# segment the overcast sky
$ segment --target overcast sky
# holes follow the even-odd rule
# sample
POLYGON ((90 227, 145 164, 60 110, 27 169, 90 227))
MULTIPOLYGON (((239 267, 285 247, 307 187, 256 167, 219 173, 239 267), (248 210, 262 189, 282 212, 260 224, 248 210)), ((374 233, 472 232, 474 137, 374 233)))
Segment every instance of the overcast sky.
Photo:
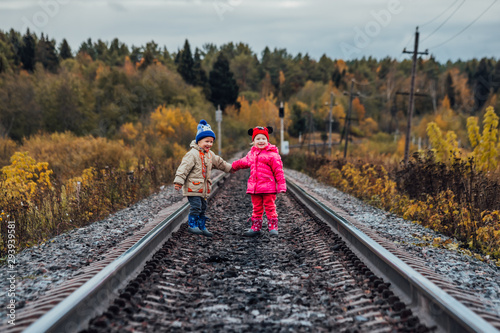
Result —
POLYGON ((440 61, 489 57, 500 58, 500 4, 498 0, 384 0, 337 1, 333 0, 0 0, 0 29, 4 31, 13 28, 24 33, 28 27, 39 35, 43 32, 60 44, 63 38, 67 39, 75 53, 81 44, 90 37, 94 41, 99 39, 109 42, 116 37, 128 46, 142 46, 152 40, 171 51, 176 51, 183 46, 185 39, 189 39, 193 52, 195 47, 201 47, 206 43, 213 43, 218 46, 230 42, 248 44, 252 50, 260 56, 263 48, 284 48, 295 57, 298 53, 307 54, 317 60, 324 54, 333 59, 349 59, 372 56, 379 59, 387 56, 401 60, 411 55, 401 53, 405 47, 411 52, 414 47, 415 28, 419 25, 420 37, 419 52, 427 49, 440 61))

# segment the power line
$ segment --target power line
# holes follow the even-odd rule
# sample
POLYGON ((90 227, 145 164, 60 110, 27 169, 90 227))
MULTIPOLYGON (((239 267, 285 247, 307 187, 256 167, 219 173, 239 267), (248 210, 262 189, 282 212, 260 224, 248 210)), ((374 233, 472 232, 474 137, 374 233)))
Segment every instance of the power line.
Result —
POLYGON ((420 25, 420 27, 426 26, 427 25, 433 22, 440 17, 446 12, 454 5, 460 0, 456 0, 442 12, 438 15, 429 21, 425 23, 420 25))
POLYGON ((430 49, 434 49, 442 46, 455 38, 461 34, 465 31, 488 11, 497 1, 498 0, 494 0, 483 12, 470 23, 460 31, 456 34, 447 40, 441 43, 434 46, 430 47, 430 49))
POLYGON ((449 21, 449 20, 461 7, 465 2, 465 0, 463 0, 447 18, 431 33, 425 37, 422 41, 423 42, 426 40, 439 30, 445 23, 449 21))
MULTIPOLYGON (((459 0, 456 0, 442 12, 438 15, 429 21, 419 26, 421 27, 427 25, 431 23, 440 17, 449 10, 452 6, 456 4, 459 0)), ((405 49, 408 47, 413 37, 413 34, 410 34, 407 40, 403 44, 405 49)), ((398 61, 399 60, 403 57, 403 53, 398 57, 398 61)), ((464 1, 466 0, 462 0, 464 1)))

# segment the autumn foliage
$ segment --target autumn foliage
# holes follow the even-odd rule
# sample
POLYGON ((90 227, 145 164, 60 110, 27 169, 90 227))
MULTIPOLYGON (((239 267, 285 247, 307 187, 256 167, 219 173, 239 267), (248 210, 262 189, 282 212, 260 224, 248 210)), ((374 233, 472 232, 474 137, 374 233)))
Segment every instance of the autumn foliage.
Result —
MULTIPOLYGON (((100 219, 149 195, 161 185, 170 183, 179 160, 186 151, 197 124, 189 112, 183 112, 178 108, 167 108, 161 105, 151 115, 150 119, 143 124, 125 124, 120 131, 123 140, 110 140, 93 136, 78 137, 70 132, 38 135, 27 140, 10 159, 10 163, 1 169, 0 178, 0 197, 2 238, 0 242, 0 253, 5 253, 8 233, 6 231, 8 221, 16 221, 16 243, 19 249, 38 243, 71 228, 79 227, 100 219)), ((5 150, 13 149, 9 142, 4 142, 5 150)))
POLYGON ((344 192, 349 193, 375 206, 397 214, 406 219, 414 221, 443 234, 457 238, 468 250, 479 251, 500 260, 500 179, 498 175, 498 152, 499 147, 498 132, 498 119, 493 108, 488 108, 484 116, 482 133, 480 133, 476 118, 468 118, 468 132, 473 150, 469 152, 459 149, 455 134, 449 131, 444 134, 436 123, 428 123, 428 133, 433 149, 415 153, 407 166, 391 166, 388 172, 383 165, 364 162, 360 159, 351 162, 341 159, 330 160, 324 156, 300 155, 289 156, 284 159, 286 165, 303 170, 344 192))

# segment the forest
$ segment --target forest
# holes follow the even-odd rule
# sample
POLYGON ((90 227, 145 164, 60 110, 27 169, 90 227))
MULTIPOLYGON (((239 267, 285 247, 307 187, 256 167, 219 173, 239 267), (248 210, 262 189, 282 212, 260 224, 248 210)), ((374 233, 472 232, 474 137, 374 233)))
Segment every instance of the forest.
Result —
MULTIPOLYGON (((186 39, 183 49, 170 51, 152 41, 141 47, 128 46, 116 39, 110 42, 86 40, 78 50, 71 50, 65 39, 59 43, 45 35, 37 36, 28 30, 23 34, 12 30, 8 32, 0 32, 0 108, 0 135, 20 142, 24 138, 40 132, 49 133, 68 131, 76 134, 113 138, 124 123, 142 120, 161 104, 188 107, 196 115, 212 107, 231 105, 239 106, 236 98, 240 97, 252 102, 273 95, 278 101, 287 101, 292 113, 288 134, 295 136, 311 127, 320 131, 324 130, 325 101, 320 97, 324 90, 336 91, 336 102, 346 110, 348 99, 342 92, 349 90, 351 80, 355 80, 356 99, 354 107, 361 121, 369 118, 377 124, 377 131, 392 133, 403 128, 408 99, 411 60, 382 59, 366 58, 345 62, 340 59, 331 59, 324 55, 317 61, 306 54, 291 55, 284 49, 265 49, 258 55, 248 45, 228 43, 219 47, 210 43, 192 51, 186 39), (312 124, 308 124, 307 112, 312 112, 312 124)), ((498 109, 497 98, 500 85, 500 64, 494 59, 484 59, 439 63, 431 56, 427 59, 419 59, 416 87, 415 114, 417 118, 437 113, 446 97, 450 107, 457 115, 480 115, 487 103, 498 109)))
MULTIPOLYGON (((223 110, 223 157, 248 148, 247 128, 258 125, 279 127, 278 106, 283 101, 285 110, 285 139, 302 150, 293 149, 285 161, 289 165, 356 194, 367 195, 345 181, 359 182, 360 177, 380 187, 366 200, 420 223, 429 217, 417 213, 431 206, 430 198, 442 198, 447 192, 452 214, 449 221, 434 221, 431 227, 462 240, 468 249, 500 258, 499 201, 486 202, 470 198, 479 196, 480 186, 472 182, 480 179, 495 196, 498 182, 498 111, 500 107, 500 60, 491 58, 439 62, 432 56, 418 59, 411 145, 414 154, 410 165, 401 165, 405 137, 412 62, 409 57, 375 59, 370 57, 346 61, 323 56, 315 60, 307 54, 290 54, 284 49, 265 49, 258 53, 245 43, 229 43, 219 46, 209 43, 193 50, 187 39, 182 49, 170 50, 151 41, 142 46, 126 45, 117 38, 109 41, 87 39, 74 51, 65 39, 59 42, 43 34, 0 30, 0 199, 2 242, 0 253, 5 253, 7 220, 23 221, 18 228, 18 249, 45 241, 55 234, 97 220, 146 196, 172 181, 176 166, 193 138, 197 122, 205 118, 215 130, 215 109, 223 110), (445 169, 450 180, 430 189, 416 186, 408 180, 426 169, 429 182, 443 175, 445 169), (341 155, 348 108, 352 108, 348 160, 341 155), (460 175, 470 180, 468 197, 452 182, 460 175), (330 111, 332 115, 333 149, 326 148, 330 111), (383 195, 394 198, 395 191, 401 194, 401 202, 387 202, 383 195)), ((275 131, 270 142, 278 144, 280 131, 275 131)))

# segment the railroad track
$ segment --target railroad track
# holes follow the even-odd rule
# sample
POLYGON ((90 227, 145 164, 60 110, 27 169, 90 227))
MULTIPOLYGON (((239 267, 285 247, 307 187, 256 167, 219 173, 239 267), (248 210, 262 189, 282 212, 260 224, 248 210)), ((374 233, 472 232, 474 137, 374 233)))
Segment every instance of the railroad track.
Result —
MULTIPOLYGON (((248 239, 240 236, 250 225, 246 222, 251 212, 251 202, 245 192, 246 174, 241 172, 227 178, 219 177, 208 213, 213 217, 209 227, 215 236, 211 239, 188 234, 185 224, 188 206, 184 205, 91 279, 25 330, 25 332, 158 332, 170 331, 245 332, 307 331, 426 332, 442 331, 453 332, 498 332, 498 318, 488 317, 471 296, 467 307, 451 296, 453 288, 444 291, 415 269, 396 256, 361 232, 350 223, 290 182, 288 194, 280 197, 277 202, 280 219, 280 236, 272 238, 265 231, 261 237, 248 239)), ((437 283, 439 278, 428 273, 427 277, 437 283)))

